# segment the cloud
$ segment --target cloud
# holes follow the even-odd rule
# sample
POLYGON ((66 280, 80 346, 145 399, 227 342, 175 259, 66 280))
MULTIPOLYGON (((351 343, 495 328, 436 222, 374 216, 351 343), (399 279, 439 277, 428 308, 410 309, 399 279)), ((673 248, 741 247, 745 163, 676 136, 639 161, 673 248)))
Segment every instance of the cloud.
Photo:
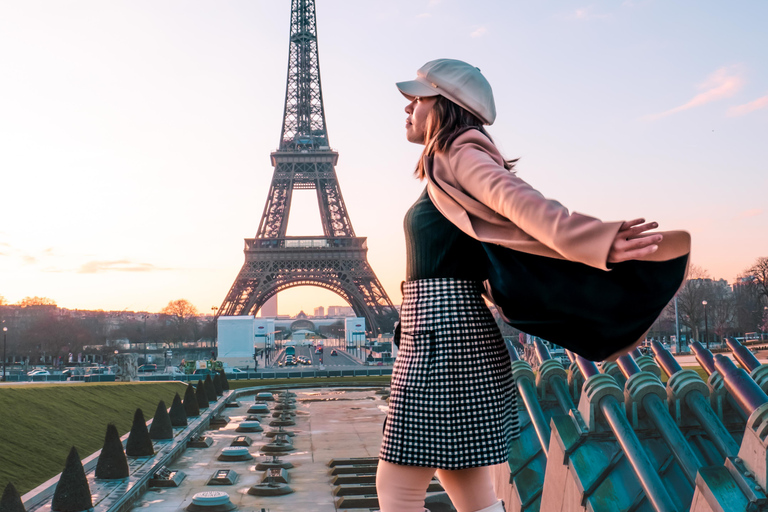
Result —
POLYGON ((613 16, 609 14, 601 14, 594 12, 594 6, 588 6, 576 9, 572 16, 576 19, 585 21, 594 20, 602 20, 609 19, 613 16))
POLYGON ((761 208, 754 208, 739 213, 734 220, 739 220, 754 217, 762 214, 764 210, 761 208))
POLYGON ((435 6, 441 3, 442 0, 429 0, 429 6, 435 6))
POLYGON ((759 98, 748 103, 732 107, 728 109, 727 114, 730 117, 735 117, 745 115, 754 111, 762 109, 768 107, 768 95, 759 98))
POLYGON ((432 16, 431 13, 425 12, 420 14, 419 14, 415 17, 420 18, 428 18, 432 16))
POLYGON ((168 270, 168 269, 157 267, 148 263, 138 263, 125 260, 120 260, 116 261, 93 261, 83 264, 77 272, 87 274, 105 272, 145 272, 161 270, 168 270))
POLYGON ((26 254, 21 256, 22 259, 25 264, 33 264, 37 263, 37 258, 34 257, 26 254))
POLYGON ((482 26, 472 31, 474 32, 471 32, 470 36, 474 38, 481 37, 487 33, 487 28, 483 26, 482 26))
POLYGON ((737 66, 721 67, 709 76, 705 81, 696 87, 702 91, 684 104, 661 113, 644 116, 648 120, 654 120, 686 110, 704 105, 708 103, 733 96, 736 93, 742 88, 745 82, 742 71, 737 66))

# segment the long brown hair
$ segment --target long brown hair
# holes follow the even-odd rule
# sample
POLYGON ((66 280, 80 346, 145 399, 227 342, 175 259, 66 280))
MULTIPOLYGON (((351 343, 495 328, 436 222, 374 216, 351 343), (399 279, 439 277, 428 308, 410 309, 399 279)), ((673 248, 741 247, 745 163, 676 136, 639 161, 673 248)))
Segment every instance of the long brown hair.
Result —
MULTIPOLYGON (((425 156, 430 156, 446 150, 456 136, 467 129, 477 129, 493 142, 490 136, 484 128, 482 121, 472 113, 462 107, 442 96, 438 96, 426 120, 425 139, 425 147, 414 173, 416 177, 422 180, 426 177, 425 156)), ((509 170, 513 169, 518 159, 504 160, 504 167, 509 170)))

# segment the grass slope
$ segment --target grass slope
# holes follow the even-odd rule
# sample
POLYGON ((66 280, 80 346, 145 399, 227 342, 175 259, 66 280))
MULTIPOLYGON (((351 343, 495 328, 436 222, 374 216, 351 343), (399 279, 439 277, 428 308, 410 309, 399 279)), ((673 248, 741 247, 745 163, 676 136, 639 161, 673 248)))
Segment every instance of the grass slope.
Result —
POLYGON ((178 382, 148 383, 101 383, 0 386, 0 490, 11 480, 22 495, 62 471, 70 448, 74 445, 83 458, 102 448, 107 423, 114 423, 122 436, 130 430, 134 412, 139 407, 149 420, 161 399, 170 404, 176 392, 183 394, 186 385, 178 382))

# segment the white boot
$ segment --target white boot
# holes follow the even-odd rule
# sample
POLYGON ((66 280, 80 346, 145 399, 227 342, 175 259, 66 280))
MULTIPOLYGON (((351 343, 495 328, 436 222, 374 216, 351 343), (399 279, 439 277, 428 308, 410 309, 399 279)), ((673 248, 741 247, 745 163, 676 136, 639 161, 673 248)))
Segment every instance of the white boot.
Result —
POLYGON ((477 512, 505 512, 505 509, 502 501, 500 500, 494 504, 490 506, 480 510, 476 511, 477 512))

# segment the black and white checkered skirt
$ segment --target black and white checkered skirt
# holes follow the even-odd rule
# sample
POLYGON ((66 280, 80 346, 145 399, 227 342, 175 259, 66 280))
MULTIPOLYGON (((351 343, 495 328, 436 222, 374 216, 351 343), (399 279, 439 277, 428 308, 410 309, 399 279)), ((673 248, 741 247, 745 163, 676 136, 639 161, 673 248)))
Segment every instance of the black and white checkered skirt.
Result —
POLYGON ((405 282, 401 318, 401 339, 392 377, 389 407, 380 454, 380 459, 396 464, 432 467, 440 469, 460 469, 504 463, 508 457, 508 443, 519 435, 516 388, 510 369, 510 359, 503 339, 490 311, 481 296, 480 282, 442 278, 405 282))

